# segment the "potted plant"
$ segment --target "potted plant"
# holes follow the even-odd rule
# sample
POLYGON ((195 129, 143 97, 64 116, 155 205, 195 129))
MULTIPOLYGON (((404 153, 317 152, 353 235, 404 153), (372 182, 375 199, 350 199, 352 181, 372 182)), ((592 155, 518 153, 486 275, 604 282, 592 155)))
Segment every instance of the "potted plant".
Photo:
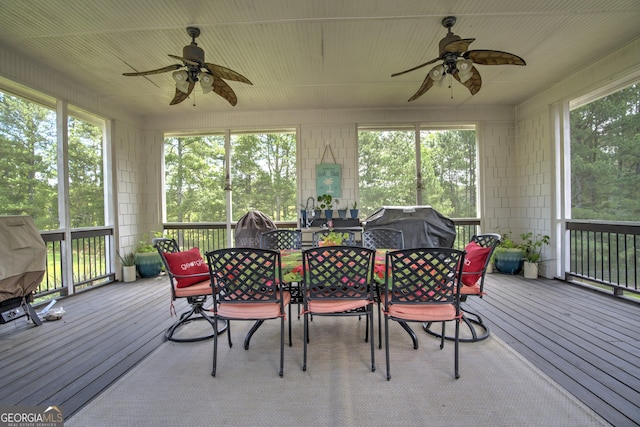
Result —
POLYGON ((358 217, 359 212, 357 206, 357 201, 354 201, 354 202, 351 209, 350 210, 350 215, 352 219, 357 219, 358 217))
POLYGON ((339 203, 338 199, 334 199, 330 194, 324 194, 317 197, 317 199, 320 205, 320 209, 324 211, 326 220, 332 219, 333 213, 333 203, 339 203))
MULTIPOLYGON (((339 209, 338 210, 339 218, 342 219, 346 219, 347 215, 347 206, 343 207, 345 208, 339 209)), ((337 199, 335 199, 336 207, 339 203, 339 200, 337 199)))
POLYGON ((162 260, 156 248, 147 240, 141 240, 136 247, 135 252, 135 262, 138 274, 143 278, 152 277, 159 275, 162 269, 162 260))
POLYGON ((508 234, 504 234, 499 245, 495 249, 494 254, 495 266, 496 270, 502 273, 514 275, 518 274, 522 271, 525 255, 525 251, 521 245, 516 244, 513 240, 508 237, 508 234))
POLYGON ((121 262, 123 269, 123 282, 131 282, 136 280, 136 271, 135 252, 129 252, 122 256, 118 251, 117 254, 121 262))
POLYGON ((327 246, 337 246, 342 245, 344 239, 348 238, 348 233, 342 233, 331 230, 318 244, 322 247, 327 246))
POLYGON ((531 232, 521 234, 521 238, 524 243, 520 246, 525 250, 524 261, 524 277, 530 279, 536 279, 538 276, 538 265, 541 259, 542 253, 542 247, 549 244, 550 236, 537 234, 536 236, 531 232))

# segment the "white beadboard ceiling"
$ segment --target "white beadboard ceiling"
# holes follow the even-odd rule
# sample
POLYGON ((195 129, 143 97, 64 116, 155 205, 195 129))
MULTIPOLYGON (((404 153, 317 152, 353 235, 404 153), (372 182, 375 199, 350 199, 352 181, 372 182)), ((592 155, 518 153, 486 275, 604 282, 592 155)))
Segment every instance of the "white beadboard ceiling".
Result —
POLYGON ((179 105, 169 106, 175 90, 171 72, 143 77, 124 77, 121 73, 155 69, 178 63, 167 54, 182 55, 182 47, 191 43, 185 27, 198 26, 202 33, 196 41, 205 52, 205 60, 238 71, 253 82, 253 86, 229 81, 239 100, 234 108, 213 92, 204 96, 197 85, 194 91, 198 112, 213 112, 350 108, 448 107, 502 104, 517 105, 579 69, 640 37, 640 0, 234 0, 36 0, 4 1, 0 3, 0 45, 62 74, 103 99, 147 117, 193 112, 193 97, 179 105), (464 38, 476 38, 469 48, 500 50, 520 55, 528 66, 477 66, 483 80, 482 89, 473 97, 463 85, 454 81, 450 89, 434 87, 416 101, 406 102, 418 89, 431 66, 394 78, 390 75, 438 57, 438 42, 447 34, 441 20, 450 14, 458 18, 452 32, 464 38))

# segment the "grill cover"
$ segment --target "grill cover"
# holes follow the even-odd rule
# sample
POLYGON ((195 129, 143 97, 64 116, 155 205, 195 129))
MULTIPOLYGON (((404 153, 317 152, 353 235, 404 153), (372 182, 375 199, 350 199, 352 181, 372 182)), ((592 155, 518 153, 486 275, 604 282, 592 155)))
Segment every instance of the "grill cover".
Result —
POLYGON ((265 214, 257 210, 255 211, 249 211, 238 220, 235 231, 235 246, 243 248, 260 248, 260 233, 276 229, 275 223, 265 214))
POLYGON ((434 247, 441 247, 452 248, 456 237, 455 223, 450 219, 442 215, 430 206, 383 206, 373 213, 363 222, 364 230, 383 227, 401 230, 404 236, 405 248, 434 247))
POLYGON ((0 216, 0 302, 13 298, 26 297, 36 290, 44 277, 46 262, 46 246, 31 217, 25 216, 0 216))

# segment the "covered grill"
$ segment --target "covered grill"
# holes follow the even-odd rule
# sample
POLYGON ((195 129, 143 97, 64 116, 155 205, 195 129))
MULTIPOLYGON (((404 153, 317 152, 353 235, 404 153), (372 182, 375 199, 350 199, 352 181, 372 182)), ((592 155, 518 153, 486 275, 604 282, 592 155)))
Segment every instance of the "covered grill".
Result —
POLYGON ((5 323, 23 316, 28 315, 36 325, 40 325, 41 321, 29 303, 32 299, 32 294, 41 282, 44 276, 46 264, 46 246, 31 217, 25 216, 0 216, 0 323, 5 323))
POLYGON ((453 246, 456 236, 455 223, 429 206, 383 206, 368 217, 363 223, 365 230, 376 228, 389 228, 401 230, 404 235, 405 248, 430 247, 444 247, 449 248, 453 246))

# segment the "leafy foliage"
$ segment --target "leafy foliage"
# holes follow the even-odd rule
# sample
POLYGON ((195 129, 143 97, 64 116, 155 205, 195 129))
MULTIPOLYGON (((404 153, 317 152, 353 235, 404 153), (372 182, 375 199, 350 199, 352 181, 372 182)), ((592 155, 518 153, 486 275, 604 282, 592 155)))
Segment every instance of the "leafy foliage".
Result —
MULTIPOLYGON (((58 185, 59 181, 56 123, 57 118, 54 111, 33 102, 0 92, 0 174, 3 184, 0 188, 0 213, 10 215, 30 215, 39 230, 54 230, 60 227, 58 209, 58 185)), ((103 140, 101 126, 71 117, 68 120, 68 182, 69 200, 70 226, 75 228, 104 225, 104 209, 103 140)))
MULTIPOLYGON (((443 214, 452 217, 476 217, 476 154, 475 131, 465 130, 449 130, 445 131, 421 131, 420 163, 423 198, 422 203, 430 205, 443 214)), ((402 130, 364 131, 359 133, 359 159, 360 201, 361 209, 368 215, 383 205, 416 205, 416 177, 415 132, 402 130)))
POLYGON ((640 191, 640 86, 636 84, 572 111, 570 116, 571 134, 571 192, 572 218, 577 219, 587 219, 637 221, 640 216, 640 201, 637 196, 640 191))

